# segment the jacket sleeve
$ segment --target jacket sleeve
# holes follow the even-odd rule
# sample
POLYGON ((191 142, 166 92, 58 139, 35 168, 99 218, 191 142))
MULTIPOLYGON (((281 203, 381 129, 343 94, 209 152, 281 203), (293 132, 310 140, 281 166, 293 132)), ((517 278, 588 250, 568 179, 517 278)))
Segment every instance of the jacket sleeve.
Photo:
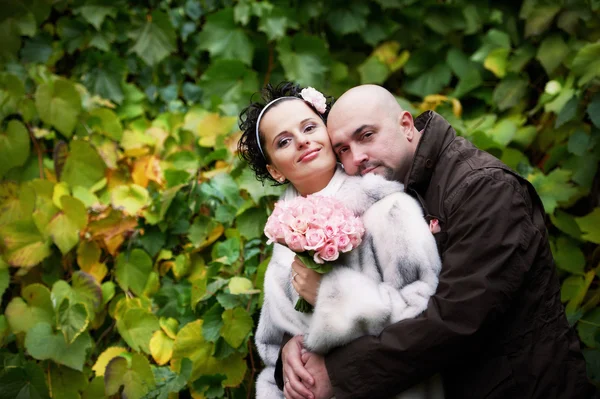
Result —
POLYGON ((322 278, 313 315, 308 332, 304 337, 304 343, 309 352, 326 353, 332 348, 341 346, 363 335, 377 335, 391 323, 417 316, 425 310, 430 297, 436 291, 441 262, 437 252, 436 244, 417 202, 405 193, 398 193, 387 197, 373 205, 363 217, 367 233, 361 246, 353 251, 360 251, 346 258, 349 264, 359 264, 355 268, 338 266, 322 278), (407 248, 398 252, 397 248, 407 248))
POLYGON ((477 350, 478 342, 474 335, 506 310, 532 264, 537 249, 526 247, 540 242, 540 232, 533 224, 528 194, 515 180, 498 179, 486 174, 480 174, 466 181, 448 201, 445 225, 447 240, 442 256, 442 269, 436 294, 430 298, 426 311, 417 318, 404 320, 389 326, 378 336, 365 336, 332 351, 325 358, 327 370, 337 399, 351 398, 388 398, 427 378, 450 365, 466 351, 477 350))

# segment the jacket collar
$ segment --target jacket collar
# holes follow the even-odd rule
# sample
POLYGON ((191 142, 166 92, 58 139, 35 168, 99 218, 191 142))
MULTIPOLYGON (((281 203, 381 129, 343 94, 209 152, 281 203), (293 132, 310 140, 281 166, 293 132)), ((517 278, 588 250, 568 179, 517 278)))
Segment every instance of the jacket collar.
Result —
POLYGON ((440 115, 433 111, 427 111, 419 115, 415 120, 415 126, 422 134, 416 149, 413 161, 405 182, 406 189, 413 188, 421 192, 426 190, 441 153, 456 137, 456 132, 448 122, 440 115))

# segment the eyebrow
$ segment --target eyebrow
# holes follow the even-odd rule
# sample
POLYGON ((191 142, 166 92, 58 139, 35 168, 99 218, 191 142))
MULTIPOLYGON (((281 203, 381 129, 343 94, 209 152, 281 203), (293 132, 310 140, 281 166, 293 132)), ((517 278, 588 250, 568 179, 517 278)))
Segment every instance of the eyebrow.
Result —
MULTIPOLYGON (((287 129, 277 134, 272 141, 272 144, 274 144, 281 135, 288 133, 287 129)), ((310 117, 303 120, 298 124, 301 125, 313 119, 313 117, 310 117)))
MULTIPOLYGON (((356 138, 356 136, 360 134, 363 131, 368 128, 375 128, 375 126, 370 124, 364 124, 366 125, 362 125, 355 130, 354 131, 351 135, 350 139, 352 140, 356 138)), ((335 150, 344 144, 342 143, 335 143, 337 144, 333 145, 333 149, 335 150)))

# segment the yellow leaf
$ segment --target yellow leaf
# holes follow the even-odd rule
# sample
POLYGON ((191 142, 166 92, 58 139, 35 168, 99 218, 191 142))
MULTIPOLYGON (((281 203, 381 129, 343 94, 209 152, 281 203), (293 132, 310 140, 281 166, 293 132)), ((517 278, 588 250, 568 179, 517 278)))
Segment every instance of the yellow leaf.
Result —
POLYGON ((151 354, 154 359, 158 365, 163 365, 167 363, 171 359, 173 352, 173 348, 174 340, 168 336, 165 332, 161 330, 157 330, 153 334, 149 345, 151 354))
POLYGON ((159 325, 160 325, 162 330, 166 333, 166 335, 175 340, 177 332, 179 328, 179 323, 176 319, 172 318, 170 318, 160 317, 159 321, 159 325))
POLYGON ((401 68, 408 60, 411 54, 406 50, 402 51, 402 53, 398 54, 400 49, 400 43, 396 41, 391 41, 380 44, 373 52, 373 55, 383 63, 389 68, 391 72, 394 72, 401 68))
POLYGON ((107 365, 112 359, 123 354, 128 352, 126 348, 120 347, 108 347, 98 358, 98 359, 92 368, 92 370, 96 372, 96 376, 103 376, 107 365))
POLYGON ((211 356, 214 350, 214 344, 205 340, 202 334, 202 320, 197 320, 187 324, 178 332, 174 343, 173 352, 171 363, 171 369, 179 373, 181 366, 181 360, 186 357, 192 361, 192 374, 190 380, 191 382, 205 374, 213 374, 218 363, 217 359, 211 356))
POLYGON ((61 199, 64 196, 70 196, 70 191, 67 183, 63 182, 62 182, 55 185, 52 198, 54 205, 60 209, 63 209, 61 199))
POLYGON ((434 110, 441 105, 447 102, 451 102, 454 115, 460 117, 462 113, 462 106, 459 100, 455 98, 450 98, 444 95, 437 94, 433 94, 425 97, 423 101, 419 106, 419 111, 424 112, 430 110, 434 110))
POLYGON ((164 179, 162 170, 159 159, 155 156, 145 156, 134 161, 132 176, 134 183, 144 187, 148 186, 149 181, 153 181, 162 186, 164 183, 164 179))
POLYGON ((233 116, 229 117, 223 117, 215 113, 210 113, 203 118, 198 124, 195 132, 199 137, 198 144, 202 147, 214 147, 218 137, 223 136, 231 132, 237 121, 237 117, 233 116))

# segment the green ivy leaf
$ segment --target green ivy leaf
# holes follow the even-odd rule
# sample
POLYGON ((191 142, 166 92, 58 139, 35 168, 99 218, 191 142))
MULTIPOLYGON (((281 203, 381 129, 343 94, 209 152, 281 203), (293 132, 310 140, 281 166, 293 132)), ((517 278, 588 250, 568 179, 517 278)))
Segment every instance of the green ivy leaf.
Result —
POLYGON ((82 372, 74 370, 70 368, 50 363, 49 366, 49 384, 51 388, 51 394, 53 398, 63 398, 67 399, 72 398, 80 398, 80 392, 84 390, 88 385, 88 381, 86 377, 82 372))
POLYGON ((215 304, 207 311, 203 315, 202 334, 205 340, 211 342, 216 342, 220 336, 220 332, 223 325, 222 315, 223 309, 219 304, 215 304))
POLYGON ((243 308, 235 308, 233 309, 224 311, 222 316, 223 324, 221 331, 221 335, 229 345, 230 345, 234 348, 238 348, 243 343, 245 338, 251 331, 254 325, 252 318, 243 308))
POLYGON ((570 276, 564 280, 561 286, 561 300, 563 303, 572 300, 577 294, 581 290, 585 283, 584 278, 580 276, 570 276))
POLYGON ((172 360, 172 369, 177 372, 182 369, 182 362, 185 357, 192 361, 192 372, 189 381, 193 381, 202 375, 207 374, 213 374, 215 370, 216 359, 211 356, 214 346, 211 342, 207 342, 202 335, 202 320, 197 320, 184 326, 178 333, 174 344, 172 360))
POLYGON ((55 318, 50 292, 47 287, 37 283, 26 286, 22 291, 22 297, 16 297, 11 300, 4 313, 11 330, 15 333, 27 332, 30 328, 39 323, 55 324, 55 318))
POLYGON ((600 308, 596 308, 585 314, 579 321, 577 327, 578 332, 579 336, 583 343, 589 347, 593 348, 597 347, 599 343, 596 338, 600 332, 600 308))
POLYGON ((121 210, 128 215, 137 215, 139 211, 149 204, 149 195, 147 190, 143 187, 136 184, 130 184, 128 185, 121 185, 112 190, 111 197, 111 202, 114 209, 121 210))
POLYGON ((557 5, 538 5, 532 10, 526 18, 525 37, 539 35, 548 29, 552 21, 556 15, 561 9, 561 7, 557 5))
POLYGON ((546 73, 550 76, 554 71, 563 61, 568 54, 570 50, 569 46, 564 41, 560 35, 552 35, 552 36, 545 38, 542 42, 538 50, 536 58, 538 59, 546 71, 546 73))
POLYGON ((234 20, 234 12, 232 8, 226 8, 207 17, 206 22, 202 30, 198 36, 199 45, 199 49, 207 50, 213 59, 224 59, 239 60, 247 65, 251 66, 254 50, 254 46, 243 30, 236 27, 234 20))
POLYGON ((65 340, 62 334, 54 333, 50 324, 44 323, 38 323, 29 330, 25 339, 25 347, 30 355, 36 359, 41 360, 52 360, 57 363, 67 366, 79 371, 83 371, 83 366, 87 357, 87 351, 92 348, 93 344, 89 334, 85 333, 78 336, 72 344, 68 344, 65 340))
POLYGON ((367 17, 370 12, 368 4, 362 2, 354 1, 353 2, 344 4, 341 8, 336 8, 335 12, 329 13, 327 18, 327 22, 334 32, 340 36, 346 35, 352 33, 359 33, 363 31, 367 28, 367 17))
POLYGON ((13 74, 7 73, 0 73, 0 119, 4 119, 8 115, 19 111, 19 105, 25 95, 25 88, 23 83, 19 77, 13 74))
POLYGON ((84 5, 73 10, 74 14, 82 16, 86 21, 94 26, 96 30, 100 30, 102 24, 107 16, 115 18, 117 14, 117 9, 109 6, 103 5, 84 5))
POLYGON ((30 153, 30 142, 29 133, 26 127, 19 120, 12 120, 8 122, 6 131, 0 132, 0 159, 3 159, 0 163, 0 179, 10 168, 21 166, 27 161, 30 153))
POLYGON ((142 295, 144 289, 150 272, 152 271, 152 260, 148 254, 141 249, 137 248, 128 253, 120 253, 116 259, 115 264, 115 276, 120 287, 125 291, 130 290, 137 295, 142 295))
POLYGON ((583 253, 576 243, 572 240, 565 237, 561 237, 556 240, 555 248, 554 246, 553 254, 557 268, 568 272, 572 274, 581 275, 585 275, 585 269, 586 261, 583 253))
POLYGON ((390 74, 390 69, 375 56, 371 56, 358 66, 358 70, 361 78, 361 84, 381 84, 387 79, 390 74))
POLYGON ((330 57, 327 50, 326 45, 320 38, 299 33, 292 37, 287 37, 283 39, 278 43, 277 50, 287 79, 294 81, 302 86, 307 86, 322 87, 324 84, 325 73, 330 69, 327 61, 330 57))
MULTIPOLYGON (((592 99, 588 105, 587 109, 587 113, 590 119, 597 128, 600 128, 600 93, 596 93, 592 98, 592 99)), ((1 172, 0 175, 1 177, 1 172)))
POLYGON ((94 399, 102 397, 105 395, 104 378, 103 376, 97 376, 92 380, 82 393, 81 399, 94 399))
POLYGON ((208 106, 211 104, 216 104, 228 115, 236 115, 243 107, 247 105, 248 99, 257 89, 259 85, 256 71, 249 68, 241 61, 237 60, 215 60, 207 69, 203 74, 200 80, 200 86, 204 92, 204 98, 208 100, 204 103, 208 106))
POLYGON ((270 196, 277 197, 283 193, 284 186, 274 186, 268 182, 262 183, 257 180, 253 172, 248 168, 244 168, 236 180, 239 186, 239 188, 245 190, 252 198, 255 203, 258 204, 261 198, 270 196))
POLYGON ((70 143, 70 150, 61 177, 61 181, 68 183, 70 187, 80 186, 90 189, 102 179, 103 180, 106 167, 105 163, 96 150, 87 142, 79 140, 75 140, 70 143))
POLYGON ((555 226, 561 231, 578 240, 581 240, 581 231, 575 219, 575 217, 559 209, 556 209, 554 214, 551 214, 550 217, 553 224, 555 226))
POLYGON ((493 100, 500 111, 506 110, 518 104, 525 95, 526 94, 529 82, 527 80, 516 77, 507 77, 498 84, 494 90, 493 95, 493 100))
POLYGON ((181 363, 181 369, 179 374, 175 373, 168 367, 154 367, 153 370, 156 383, 156 388, 147 394, 146 398, 168 399, 170 393, 176 393, 182 390, 186 386, 187 382, 190 378, 192 370, 192 363, 189 359, 183 358, 181 363))
POLYGON ((144 62, 150 66, 156 65, 176 50, 176 34, 171 24, 167 15, 157 10, 152 12, 151 16, 142 28, 133 33, 136 42, 130 51, 136 53, 144 62))
MULTIPOLYGON (((88 114, 92 118, 96 118, 99 122, 98 124, 90 123, 90 126, 94 127, 96 131, 97 131, 113 140, 118 141, 122 140, 123 130, 120 120, 114 112, 109 109, 105 108, 98 108, 93 110, 88 114)), ((87 120, 90 122, 90 119, 87 120)))
POLYGON ((430 94, 435 94, 441 92, 442 89, 449 84, 452 76, 450 68, 441 62, 440 64, 437 64, 427 71, 421 74, 415 79, 408 80, 405 84, 404 87, 407 92, 421 97, 424 97, 430 94))
POLYGON ((117 319, 117 328, 121 336, 134 351, 141 351, 147 354, 151 354, 149 346, 152 336, 156 330, 160 329, 158 318, 148 310, 140 308, 131 308, 126 310, 124 314, 117 319))
POLYGON ((51 254, 50 241, 46 237, 42 235, 33 221, 30 220, 26 221, 17 221, 5 226, 0 229, 0 235, 4 244, 4 258, 10 265, 18 267, 31 267, 37 265, 51 254))
POLYGON ((111 360, 107 365, 104 377, 105 385, 105 394, 110 396, 118 393, 123 386, 122 395, 126 398, 141 398, 147 393, 156 385, 153 373, 147 358, 141 354, 133 353, 130 360, 123 357, 117 357, 111 360))
POLYGON ((546 213, 551 214, 553 213, 559 202, 566 202, 579 192, 570 182, 571 172, 558 168, 546 175, 541 172, 535 172, 528 176, 528 179, 535 188, 543 203, 546 213))
POLYGON ((59 330, 61 330, 68 344, 72 344, 78 336, 86 330, 89 324, 88 313, 85 306, 80 303, 75 303, 71 305, 69 299, 64 299, 59 306, 57 310, 57 325, 59 330))
POLYGON ((78 121, 78 117, 82 109, 80 96, 74 84, 65 79, 57 79, 57 81, 40 84, 37 89, 35 95, 36 105, 39 115, 43 122, 54 126, 60 132, 67 137, 71 137, 73 131, 78 121))
POLYGON ((571 67, 572 73, 580 77, 578 83, 580 86, 586 84, 596 77, 600 76, 600 42, 590 43, 583 46, 578 52, 573 60, 571 67))
POLYGON ((261 17, 258 30, 265 33, 270 42, 271 41, 279 40, 286 36, 287 28, 291 28, 295 29, 298 28, 298 23, 288 16, 286 12, 279 7, 273 7, 272 11, 266 15, 261 17))
POLYGON ((3 389, 0 393, 0 398, 5 399, 21 398, 36 399, 48 399, 50 398, 46 381, 46 377, 41 367, 36 362, 26 362, 23 366, 11 367, 6 367, 0 375, 0 385, 3 389))
POLYGON ((583 233, 582 238, 587 241, 594 242, 592 243, 600 244, 600 208, 596 207, 592 212, 583 217, 576 217, 575 219, 577 224, 583 233))
POLYGON ((64 255, 76 246, 79 241, 79 233, 87 224, 87 211, 85 205, 80 201, 70 196, 64 196, 60 199, 63 210, 56 214, 49 223, 46 229, 46 233, 52 238, 54 242, 59 248, 64 255))

